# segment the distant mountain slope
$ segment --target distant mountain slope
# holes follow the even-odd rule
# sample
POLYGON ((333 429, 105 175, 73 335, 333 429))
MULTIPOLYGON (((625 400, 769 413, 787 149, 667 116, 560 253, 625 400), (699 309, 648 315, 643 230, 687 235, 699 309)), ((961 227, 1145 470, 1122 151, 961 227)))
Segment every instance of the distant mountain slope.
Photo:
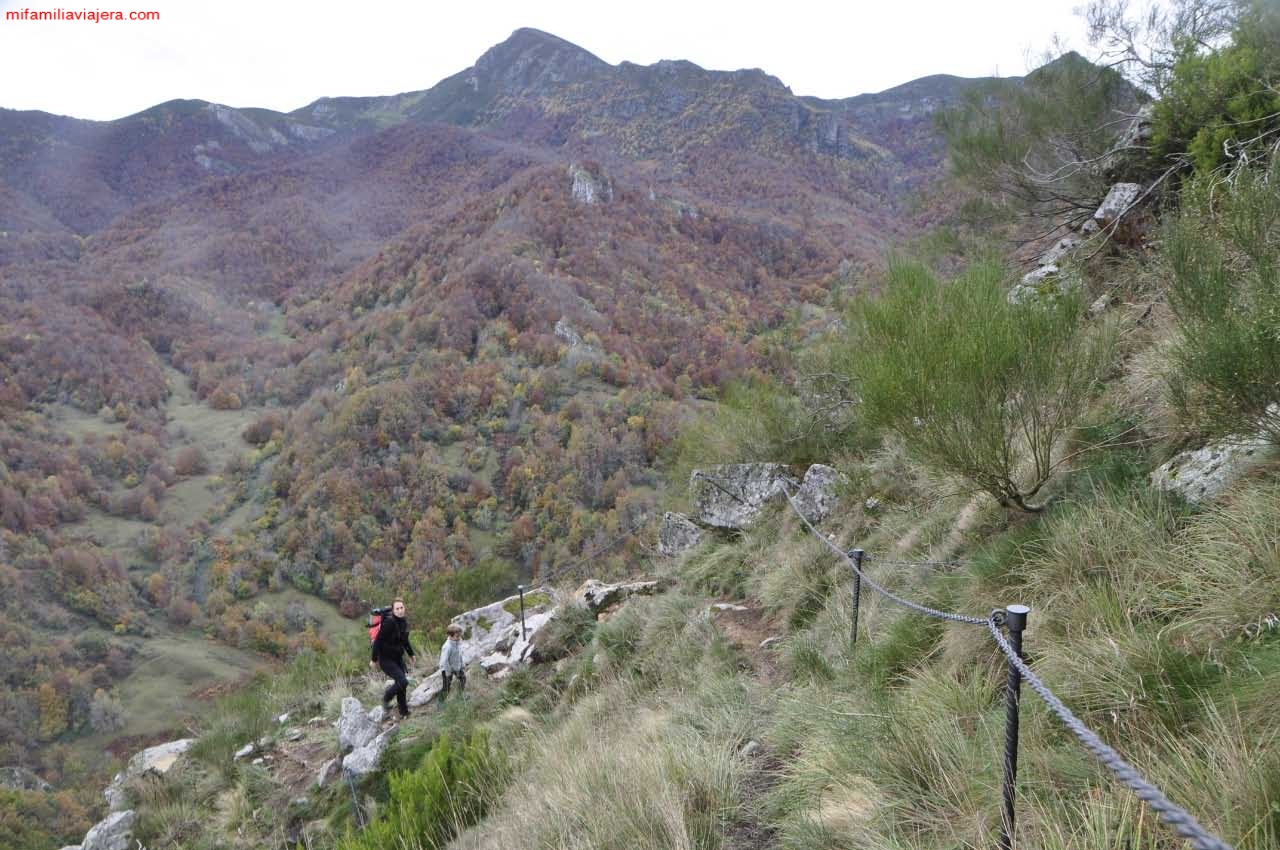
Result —
MULTIPOLYGON (((789 340, 832 322, 831 291, 852 284, 918 225, 910 201, 942 176, 942 151, 931 118, 972 83, 941 76, 838 102, 797 97, 762 70, 715 72, 684 62, 612 65, 547 33, 521 29, 465 70, 424 91, 379 98, 324 99, 290 114, 177 100, 115 122, 86 122, 34 112, 0 111, 0 582, 28 589, 49 630, 98 629, 107 653, 127 635, 164 634, 192 623, 228 643, 275 652, 307 640, 298 623, 264 617, 259 595, 288 584, 336 602, 348 616, 391 588, 428 594, 428 582, 469 570, 498 583, 567 566, 646 521, 658 503, 663 452, 696 402, 751 371, 786 372, 789 340), (206 485, 193 481, 207 465, 166 411, 176 367, 199 402, 222 411, 261 409, 206 485), (87 520, 113 530, 114 549, 68 529, 87 520), (173 504, 207 506, 179 518, 173 504)), ((0 742, 16 763, 83 733, 92 696, 128 672, 125 656, 106 675, 66 640, 56 646, 71 673, 51 695, 24 664, 1 665, 0 742)), ((27 628, 1 631, 9 659, 33 640, 27 628)), ((593 566, 620 570, 635 553, 616 545, 593 566)))

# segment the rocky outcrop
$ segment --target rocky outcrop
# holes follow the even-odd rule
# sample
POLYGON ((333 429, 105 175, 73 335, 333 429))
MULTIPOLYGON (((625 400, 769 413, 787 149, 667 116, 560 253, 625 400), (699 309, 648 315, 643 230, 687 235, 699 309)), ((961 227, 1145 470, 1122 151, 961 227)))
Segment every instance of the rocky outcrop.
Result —
POLYGON ((782 464, 772 463, 724 464, 706 469, 694 469, 689 482, 697 507, 695 518, 702 524, 716 528, 731 529, 745 528, 755 520, 768 502, 799 485, 782 464))
POLYGON ((574 592, 573 603, 587 609, 596 614, 619 604, 633 596, 644 595, 653 595, 663 592, 671 586, 671 580, 665 579, 647 580, 614 584, 606 584, 590 578, 574 592))
POLYGON ((81 850, 132 850, 132 831, 136 818, 135 812, 131 810, 113 813, 90 829, 81 845, 81 850))
POLYGON ((840 473, 833 467, 821 464, 813 464, 806 472, 794 500, 799 511, 812 523, 817 523, 832 513, 838 505, 837 488, 840 481, 840 473))
POLYGON ((1192 504, 1214 499, 1235 481, 1274 455, 1275 446, 1262 435, 1214 443, 1200 449, 1179 454, 1155 470, 1151 475, 1151 485, 1158 489, 1178 494, 1192 504))
POLYGON ((1148 167, 1148 158, 1153 129, 1154 105, 1149 102, 1140 108, 1113 149, 1100 163, 1099 171, 1107 179, 1114 181, 1128 180, 1137 177, 1141 178, 1148 167))
POLYGON ((593 173, 590 170, 574 163, 569 169, 572 196, 575 201, 588 205, 611 201, 613 197, 613 188, 611 183, 606 177, 593 173))
POLYGON ((701 529, 686 516, 680 513, 666 512, 659 531, 658 550, 660 554, 670 557, 681 554, 695 547, 702 541, 703 535, 701 529))
POLYGON ((134 755, 130 760, 125 770, 117 774, 104 792, 110 812, 119 812, 126 809, 127 803, 124 787, 129 780, 146 774, 165 775, 177 761, 194 743, 194 739, 181 739, 148 748, 134 755))
POLYGON ((341 768, 354 779, 360 779, 375 770, 396 728, 394 727, 373 738, 344 757, 341 768))
POLYGON ((0 788, 7 788, 15 790, 40 791, 51 791, 52 787, 29 769, 17 766, 0 768, 0 788))
POLYGON ((377 736, 382 712, 381 707, 377 705, 371 713, 365 711, 359 700, 352 697, 342 699, 340 718, 335 722, 340 750, 345 753, 365 746, 377 736))

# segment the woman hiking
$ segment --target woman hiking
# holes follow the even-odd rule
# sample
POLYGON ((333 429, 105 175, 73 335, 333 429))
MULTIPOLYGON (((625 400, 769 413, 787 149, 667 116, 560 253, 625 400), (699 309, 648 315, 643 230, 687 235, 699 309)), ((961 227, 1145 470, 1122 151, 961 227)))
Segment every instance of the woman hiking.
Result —
POLYGON ((403 599, 399 598, 394 600, 390 617, 383 617, 378 633, 372 644, 370 667, 379 667, 388 676, 395 681, 384 693, 382 700, 384 711, 389 710, 390 700, 395 697, 400 718, 405 718, 410 714, 407 702, 407 680, 404 654, 416 660, 416 653, 410 642, 409 627, 406 617, 406 608, 403 599))

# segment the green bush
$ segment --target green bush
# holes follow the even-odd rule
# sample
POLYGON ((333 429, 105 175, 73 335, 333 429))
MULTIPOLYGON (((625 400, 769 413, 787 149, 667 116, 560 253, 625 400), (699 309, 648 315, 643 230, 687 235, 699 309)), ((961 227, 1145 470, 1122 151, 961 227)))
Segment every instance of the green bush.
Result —
POLYGON ((1262 1, 1242 4, 1230 42, 1217 50, 1205 51, 1202 45, 1187 40, 1178 46, 1179 54, 1154 109, 1152 142, 1155 154, 1163 159, 1188 153, 1198 173, 1205 174, 1230 161, 1241 164, 1272 145, 1280 125, 1280 6, 1262 1))
POLYGON ((1280 157, 1275 157, 1265 172, 1242 172, 1227 190, 1204 178, 1187 186, 1185 207, 1166 229, 1164 253, 1172 273, 1169 299, 1179 327, 1170 384, 1174 403, 1186 421, 1213 434, 1251 433, 1261 426, 1274 438, 1280 437, 1280 415, 1267 407, 1280 400, 1280 218, 1280 197, 1275 184, 1280 178, 1280 157))
POLYGON ((350 834, 338 845, 341 850, 383 850, 394 847, 410 847, 431 850, 444 846, 466 827, 479 821, 500 791, 506 772, 503 762, 491 752, 487 734, 478 729, 466 740, 456 743, 446 734, 437 741, 417 769, 395 772, 389 778, 390 798, 373 821, 360 834, 350 834))
POLYGON ((895 259, 890 266, 886 291, 879 299, 865 299, 855 305, 852 322, 860 355, 851 361, 862 396, 866 421, 897 435, 912 453, 941 471, 962 476, 997 499, 1001 505, 1032 511, 1039 509, 1029 503, 1054 471, 1053 448, 1080 418, 1084 404, 1110 362, 1114 335, 1104 328, 1090 334, 1081 330, 1082 299, 1069 292, 1044 303, 1013 305, 1007 301, 1004 269, 993 262, 974 263, 950 285, 944 285, 923 264, 895 259))

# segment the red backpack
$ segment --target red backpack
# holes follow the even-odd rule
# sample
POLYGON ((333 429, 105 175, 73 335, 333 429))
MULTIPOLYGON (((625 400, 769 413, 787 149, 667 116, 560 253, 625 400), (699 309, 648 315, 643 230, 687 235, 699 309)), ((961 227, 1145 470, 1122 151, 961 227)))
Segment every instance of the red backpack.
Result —
POLYGON ((368 629, 369 639, 371 644, 375 641, 380 629, 383 618, 392 613, 392 607, 372 608, 368 620, 368 629))

